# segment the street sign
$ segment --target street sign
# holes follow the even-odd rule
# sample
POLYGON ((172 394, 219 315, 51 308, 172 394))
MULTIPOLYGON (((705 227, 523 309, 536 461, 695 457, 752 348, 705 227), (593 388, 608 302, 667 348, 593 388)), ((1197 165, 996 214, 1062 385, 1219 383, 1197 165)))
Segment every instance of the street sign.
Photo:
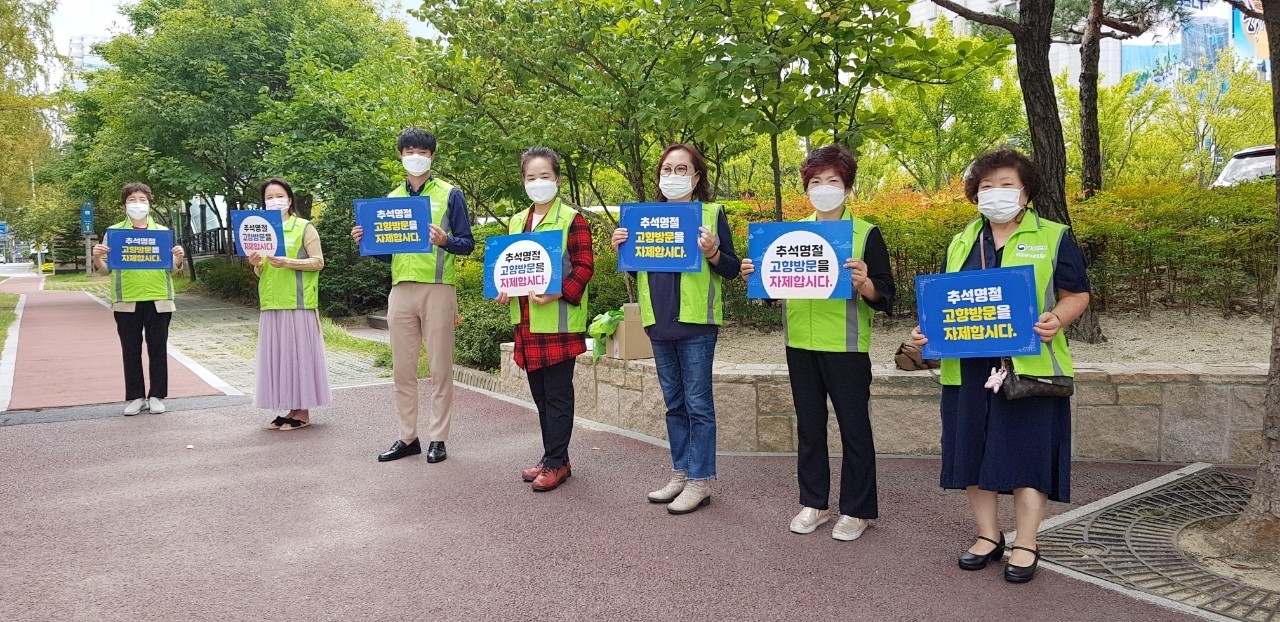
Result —
POLYGON ((92 235, 94 232, 94 202, 90 199, 80 206, 80 215, 82 235, 92 235))
POLYGON ((0 237, 6 236, 9 232, 9 230, 7 222, 0 222, 0 237))

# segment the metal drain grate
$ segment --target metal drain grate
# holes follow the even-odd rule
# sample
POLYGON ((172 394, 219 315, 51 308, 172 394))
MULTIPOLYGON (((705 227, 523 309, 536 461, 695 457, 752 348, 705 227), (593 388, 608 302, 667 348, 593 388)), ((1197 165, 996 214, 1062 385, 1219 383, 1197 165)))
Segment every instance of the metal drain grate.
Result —
POLYGON ((1280 622, 1280 592, 1250 586, 1211 571, 1187 559, 1177 547, 1178 536, 1184 528, 1200 521, 1239 514, 1248 502, 1253 479, 1219 471, 1206 471, 1165 485, 1074 521, 1047 530, 1038 536, 1039 547, 1045 560, 1124 586, 1141 590, 1221 615, 1248 622, 1280 622))

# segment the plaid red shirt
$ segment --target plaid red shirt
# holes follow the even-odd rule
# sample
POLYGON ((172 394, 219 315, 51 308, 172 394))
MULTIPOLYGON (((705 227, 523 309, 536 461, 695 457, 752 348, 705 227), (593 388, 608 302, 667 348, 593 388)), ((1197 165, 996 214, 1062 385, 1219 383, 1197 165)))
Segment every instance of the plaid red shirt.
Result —
MULTIPOLYGON (((551 366, 574 358, 586 351, 585 333, 560 333, 538 334, 529 331, 529 318, 528 297, 520 297, 521 323, 515 327, 514 340, 514 360, 517 365, 528 372, 551 366)), ((567 249, 572 266, 571 271, 563 277, 561 297, 569 304, 578 305, 581 301, 594 270, 592 239, 589 227, 582 215, 578 214, 574 218, 569 231, 567 249)), ((533 217, 526 221, 525 232, 532 231, 533 217)))

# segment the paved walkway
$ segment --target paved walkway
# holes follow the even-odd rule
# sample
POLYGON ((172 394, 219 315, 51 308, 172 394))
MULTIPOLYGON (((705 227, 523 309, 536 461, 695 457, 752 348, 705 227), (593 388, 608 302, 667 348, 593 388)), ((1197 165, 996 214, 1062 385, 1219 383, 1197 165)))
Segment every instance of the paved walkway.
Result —
MULTIPOLYGON (((266 432, 267 416, 235 407, 0 428, 0 621, 217 620, 221 621, 508 620, 579 620, 1188 621, 1193 618, 1047 571, 1025 586, 1006 585, 999 565, 972 574, 955 568, 955 556, 973 537, 963 494, 938 490, 936 459, 880 459, 881 519, 857 542, 831 540, 828 526, 806 537, 787 533, 786 525, 797 509, 793 457, 721 457, 712 505, 689 516, 671 516, 642 496, 667 478, 666 449, 612 433, 578 428, 571 448, 576 474, 557 492, 534 494, 516 475, 541 453, 536 415, 526 408, 459 387, 448 461, 430 466, 421 455, 386 464, 373 459, 396 435, 390 385, 336 390, 334 404, 313 413, 314 426, 294 432, 266 432)), ((1076 504, 1087 503, 1172 470, 1162 465, 1077 463, 1073 487, 1076 504)), ((1013 527, 1006 499, 1004 526, 1013 527)), ((1073 507, 1051 503, 1052 514, 1073 507)))
MULTIPOLYGON (((11 395, 6 408, 11 412, 124 401, 124 387, 119 340, 111 312, 95 298, 83 292, 45 291, 40 288, 40 278, 33 276, 14 276, 0 283, 0 292, 23 294, 22 315, 16 326, 18 333, 16 356, 13 362, 12 378, 0 378, 0 383, 11 383, 11 395)), ((171 348, 169 355, 169 398, 224 394, 213 377, 199 375, 201 368, 171 348)), ((0 412, 6 406, 0 398, 0 412)))

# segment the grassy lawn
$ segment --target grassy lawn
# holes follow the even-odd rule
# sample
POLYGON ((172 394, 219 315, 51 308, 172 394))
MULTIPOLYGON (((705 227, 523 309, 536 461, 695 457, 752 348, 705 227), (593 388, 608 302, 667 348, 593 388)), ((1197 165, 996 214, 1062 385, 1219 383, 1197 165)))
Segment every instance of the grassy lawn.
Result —
POLYGON ((16 319, 16 309, 20 296, 16 294, 6 294, 0 293, 0 346, 2 346, 7 336, 8 330, 10 326, 16 319))
MULTIPOLYGON (((87 291, 108 298, 113 282, 113 276, 87 276, 83 273, 70 273, 66 274, 49 275, 45 277, 45 288, 50 290, 73 291, 87 291)), ((188 272, 184 271, 173 275, 173 282, 175 294, 183 293, 193 285, 188 272)))
MULTIPOLYGON (((367 355, 373 358, 373 366, 390 370, 392 366, 391 350, 389 345, 377 342, 352 335, 342 326, 323 316, 321 322, 322 335, 327 349, 367 355)), ((419 364, 417 374, 417 378, 426 378, 429 372, 429 368, 424 345, 420 349, 419 364)))

